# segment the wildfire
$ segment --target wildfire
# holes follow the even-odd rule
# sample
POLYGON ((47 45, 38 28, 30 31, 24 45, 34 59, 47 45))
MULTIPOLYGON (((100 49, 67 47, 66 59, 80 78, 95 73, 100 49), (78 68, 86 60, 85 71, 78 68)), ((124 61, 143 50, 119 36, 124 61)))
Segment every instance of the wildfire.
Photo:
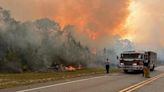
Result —
POLYGON ((75 71, 76 69, 76 68, 72 66, 65 67, 65 70, 68 71, 75 71))
POLYGON ((82 69, 81 65, 80 65, 77 67, 72 66, 70 65, 71 66, 66 66, 65 69, 67 71, 73 71, 82 69))
MULTIPOLYGON (((62 0, 58 1, 54 1, 54 4, 58 4, 53 6, 59 6, 54 9, 53 19, 60 23, 62 27, 68 24, 74 25, 77 27, 77 31, 79 31, 81 35, 86 35, 83 37, 87 37, 93 41, 95 41, 99 42, 103 39, 104 41, 104 37, 108 37, 108 40, 110 40, 112 36, 116 35, 120 35, 121 36, 126 34, 126 32, 122 30, 123 24, 125 21, 128 15, 128 10, 129 0, 89 0, 91 1, 83 0, 77 0, 79 1, 73 0, 64 1, 66 0, 62 0), (113 5, 114 2, 117 2, 116 5, 113 5), (120 5, 121 3, 121 7, 120 5)), ((44 8, 43 11, 45 10, 44 8)))
MULTIPOLYGON (((129 14, 129 9, 128 11, 129 3, 133 1, 131 0, 25 0, 27 1, 22 1, 23 5, 21 10, 26 10, 21 12, 30 11, 30 15, 22 15, 23 13, 17 17, 22 16, 21 20, 22 19, 32 19, 46 17, 52 19, 57 22, 59 23, 62 28, 66 25, 72 25, 76 26, 77 30, 76 30, 81 36, 82 34, 81 38, 78 38, 78 40, 84 39, 94 43, 97 45, 97 43, 102 43, 103 40, 107 38, 108 42, 113 42, 109 40, 112 40, 113 36, 118 35, 122 37, 122 36, 126 34, 126 33, 122 28, 129 14), (25 6, 30 3, 33 3, 31 7, 25 6)), ((15 12, 19 12, 16 8, 12 7, 12 2, 11 5, 9 4, 15 12)))

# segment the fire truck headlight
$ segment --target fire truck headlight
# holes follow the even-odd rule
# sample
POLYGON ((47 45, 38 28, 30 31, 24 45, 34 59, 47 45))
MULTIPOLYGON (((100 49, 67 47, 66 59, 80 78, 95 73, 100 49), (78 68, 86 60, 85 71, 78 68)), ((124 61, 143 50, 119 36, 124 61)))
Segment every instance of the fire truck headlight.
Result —
POLYGON ((121 66, 125 65, 123 64, 125 63, 120 63, 121 66))
POLYGON ((133 63, 133 66, 136 66, 137 64, 138 63, 133 63))

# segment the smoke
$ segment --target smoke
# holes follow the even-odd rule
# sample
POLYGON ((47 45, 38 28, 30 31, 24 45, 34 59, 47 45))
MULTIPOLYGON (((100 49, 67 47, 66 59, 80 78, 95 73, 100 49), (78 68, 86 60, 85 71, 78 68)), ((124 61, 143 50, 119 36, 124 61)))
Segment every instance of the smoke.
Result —
POLYGON ((46 70, 53 64, 61 64, 68 65, 70 64, 75 65, 80 64, 87 67, 87 63, 91 62, 92 55, 90 51, 87 47, 83 45, 73 37, 74 31, 75 31, 74 26, 69 25, 64 27, 65 28, 61 29, 60 25, 54 21, 45 18, 30 22, 21 22, 17 21, 10 16, 9 12, 1 8, 0 9, 0 66, 0 70, 19 72, 28 70, 35 71, 41 71, 46 70))
MULTIPOLYGON (((71 24, 69 25, 74 25, 73 37, 83 45, 87 46, 90 48, 101 50, 105 48, 113 49, 115 50, 116 53, 121 52, 122 47, 124 42, 118 40, 122 38, 127 38, 133 42, 131 46, 135 46, 135 49, 142 50, 152 50, 157 52, 160 59, 164 60, 163 56, 164 50, 163 36, 164 30, 163 26, 164 24, 164 15, 163 13, 164 9, 163 5, 162 0, 23 0, 25 1, 20 0, 16 0, 12 3, 11 0, 1 0, 0 5, 11 12, 12 16, 17 20, 22 21, 27 21, 31 20, 33 21, 39 18, 47 17, 49 19, 56 21, 60 24, 61 30, 66 25, 71 24), (117 38, 118 35, 121 38, 117 38), (114 49, 114 44, 116 47, 114 49)), ((11 25, 5 24, 1 21, 0 25, 3 32, 6 27, 11 25)), ((13 29, 15 27, 12 24, 13 29)), ((36 39, 36 43, 38 42, 36 39)), ((125 42, 129 43, 128 41, 125 42)))
POLYGON ((133 0, 132 4, 131 5, 131 15, 129 19, 129 27, 133 32, 129 35, 133 35, 134 36, 134 40, 135 46, 137 49, 146 50, 152 50, 157 52, 160 60, 161 59, 164 60, 163 56, 164 50, 164 41, 163 43, 164 35, 163 37, 164 31, 164 12, 163 14, 164 8, 164 3, 163 5, 162 0, 133 0))
POLYGON ((17 19, 23 21, 29 20, 33 20, 38 18, 46 17, 56 21, 63 27, 66 25, 70 24, 75 26, 76 31, 75 35, 77 40, 79 40, 82 44, 87 45, 94 48, 101 48, 101 49, 110 45, 113 44, 113 37, 117 35, 122 36, 124 36, 126 33, 123 28, 124 23, 129 13, 128 11, 129 1, 129 0, 77 0, 41 0, 43 1, 37 0, 29 0, 27 1, 15 0, 15 2, 9 3, 11 2, 7 0, 5 1, 0 1, 3 7, 7 9, 11 10, 11 14, 17 19), (22 5, 17 7, 17 4, 22 5), (18 12, 22 12, 21 14, 18 12))
POLYGON ((40 71, 45 70, 49 67, 54 64, 62 64, 67 65, 72 64, 74 65, 81 64, 84 66, 91 66, 99 64, 100 65, 105 64, 101 61, 106 61, 107 57, 111 62, 116 64, 116 56, 124 50, 130 50, 134 48, 133 43, 127 39, 123 40, 122 38, 127 32, 124 28, 124 23, 125 23, 129 13, 128 8, 129 4, 129 0, 92 0, 88 1, 84 0, 41 0, 31 0, 25 1, 17 0, 12 3, 6 0, 7 1, 0 1, 3 7, 10 10, 11 14, 14 18, 11 17, 9 12, 1 8, 0 11, 0 49, 2 49, 0 52, 0 59, 1 63, 0 65, 2 70, 24 71, 27 70, 36 71, 34 70, 40 71), (21 5, 18 9, 18 2, 21 5), (104 48, 107 50, 104 52, 104 48))

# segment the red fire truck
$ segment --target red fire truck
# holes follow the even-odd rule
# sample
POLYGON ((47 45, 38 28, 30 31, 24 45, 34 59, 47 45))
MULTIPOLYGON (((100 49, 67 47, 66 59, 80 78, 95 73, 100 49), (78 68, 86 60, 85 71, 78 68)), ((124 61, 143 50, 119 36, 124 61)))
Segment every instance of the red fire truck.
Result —
POLYGON ((155 52, 149 51, 126 51, 122 53, 121 54, 119 59, 120 63, 119 61, 119 67, 123 69, 125 71, 123 72, 135 71, 139 71, 143 70, 143 64, 144 62, 148 62, 148 64, 149 68, 152 72, 156 66, 157 58, 157 54, 155 52))

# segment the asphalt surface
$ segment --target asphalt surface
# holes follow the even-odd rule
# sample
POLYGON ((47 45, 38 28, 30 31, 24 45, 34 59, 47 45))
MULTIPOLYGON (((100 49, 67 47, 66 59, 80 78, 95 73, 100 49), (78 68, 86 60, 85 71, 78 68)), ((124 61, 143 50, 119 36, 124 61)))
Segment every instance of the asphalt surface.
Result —
MULTIPOLYGON (((142 74, 138 73, 131 73, 127 74, 121 73, 117 73, 113 74, 107 74, 99 76, 93 76, 88 78, 72 79, 64 81, 62 81, 58 83, 44 84, 36 86, 32 86, 7 89, 0 90, 0 92, 119 92, 119 91, 124 89, 130 86, 148 79, 149 78, 144 78, 143 79, 142 74)), ((164 92, 164 86, 163 81, 164 83, 164 77, 162 77, 156 80, 151 83, 144 85, 141 87, 135 90, 135 92, 164 92)), ((151 72, 151 77, 153 77, 160 74, 164 72, 164 66, 163 66, 156 68, 157 69, 153 72, 151 72)))
MULTIPOLYGON (((155 81, 143 86, 140 88, 134 91, 135 92, 164 92, 164 77, 162 77, 160 78, 155 81)), ((164 72, 164 66, 162 67, 158 67, 157 70, 163 72, 164 72)))

